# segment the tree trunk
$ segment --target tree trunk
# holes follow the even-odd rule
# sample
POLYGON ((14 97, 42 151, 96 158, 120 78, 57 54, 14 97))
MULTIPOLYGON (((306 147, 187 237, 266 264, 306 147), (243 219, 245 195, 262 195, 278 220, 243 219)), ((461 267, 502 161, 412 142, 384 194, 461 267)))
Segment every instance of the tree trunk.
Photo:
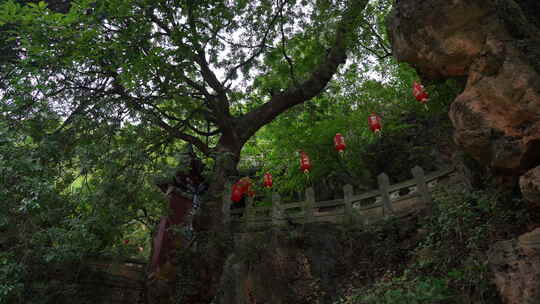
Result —
MULTIPOLYGON (((238 177, 237 171, 236 167, 239 161, 241 146, 238 141, 230 140, 229 141, 221 140, 216 149, 215 162, 212 179, 210 182, 210 187, 200 210, 194 221, 194 227, 197 237, 197 243, 193 253, 188 255, 190 261, 184 261, 186 266, 193 269, 194 277, 188 279, 197 281, 195 291, 198 294, 194 297, 184 298, 185 303, 190 303, 191 299, 197 299, 198 303, 210 303, 217 293, 225 260, 233 248, 232 237, 228 227, 224 226, 222 219, 222 195, 226 182, 230 179, 234 179, 238 177)), ((182 288, 178 284, 176 288, 182 288)))
POLYGON ((240 153, 242 145, 237 140, 222 138, 215 150, 214 160, 215 162, 212 177, 210 181, 210 185, 206 200, 196 222, 195 230, 200 231, 206 231, 219 232, 224 230, 222 223, 222 194, 224 189, 224 185, 229 181, 238 177, 237 166, 240 159, 240 153))

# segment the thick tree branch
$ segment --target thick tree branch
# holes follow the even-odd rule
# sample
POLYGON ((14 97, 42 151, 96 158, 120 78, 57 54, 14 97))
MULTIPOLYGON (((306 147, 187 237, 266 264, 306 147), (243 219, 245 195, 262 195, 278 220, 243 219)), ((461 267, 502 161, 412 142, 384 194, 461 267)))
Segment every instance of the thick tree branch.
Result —
MULTIPOLYGON (((157 17, 151 10, 147 10, 146 14, 151 20, 154 23, 166 33, 162 33, 180 46, 189 49, 189 46, 178 41, 174 41, 173 36, 173 30, 164 22, 157 17)), ((203 72, 203 77, 208 84, 216 91, 220 88, 224 88, 207 66, 207 63, 203 60, 197 60, 200 66, 202 64, 206 65, 206 70, 202 66, 201 69, 203 72)), ((176 69, 179 70, 178 76, 190 86, 201 94, 208 98, 210 94, 203 85, 201 85, 184 74, 181 67, 175 66, 176 69)), ((190 25, 194 26, 194 22, 190 25)))
POLYGON ((297 85, 290 87, 286 90, 273 96, 269 101, 241 117, 238 126, 238 131, 242 141, 246 141, 260 128, 288 109, 294 106, 302 103, 321 93, 336 72, 340 64, 345 63, 350 40, 350 35, 352 31, 356 30, 358 23, 358 18, 368 2, 368 0, 351 0, 347 10, 339 23, 337 28, 333 45, 326 56, 326 60, 322 61, 314 70, 311 74, 308 79, 297 85))
POLYGON ((113 73, 114 80, 113 85, 113 92, 120 95, 127 103, 141 113, 146 114, 150 116, 150 120, 163 129, 168 132, 171 136, 185 141, 191 143, 197 147, 201 152, 207 156, 210 156, 211 150, 203 141, 196 137, 185 133, 174 127, 168 124, 160 118, 158 114, 143 107, 141 101, 137 98, 130 95, 121 84, 117 79, 118 75, 113 73))
POLYGON ((213 136, 217 135, 221 133, 222 132, 218 129, 211 131, 206 132, 202 131, 199 130, 187 122, 187 127, 193 131, 194 132, 201 136, 213 136))
MULTIPOLYGON (((207 104, 213 113, 215 114, 217 126, 226 137, 234 137, 235 130, 233 128, 234 120, 230 113, 230 104, 227 95, 227 88, 219 80, 215 74, 210 68, 210 66, 206 59, 206 51, 198 42, 194 41, 195 54, 194 59, 197 64, 200 68, 200 72, 203 79, 215 92, 212 96, 207 96, 206 100, 207 104)), ((197 21, 193 11, 195 5, 194 1, 188 1, 188 16, 187 20, 190 28, 191 34, 194 38, 198 37, 197 25, 197 21)))
POLYGON ((210 68, 208 63, 206 59, 206 53, 204 48, 195 40, 199 35, 197 30, 197 26, 195 18, 193 12, 193 8, 194 4, 193 1, 188 1, 188 20, 189 28, 194 39, 193 44, 194 44, 195 52, 194 61, 199 65, 201 74, 205 82, 219 95, 225 95, 225 88, 219 80, 215 74, 210 68))
POLYGON ((137 100, 133 100, 130 105, 134 106, 139 111, 143 113, 147 113, 153 116, 151 120, 155 123, 160 127, 166 131, 172 136, 185 141, 191 143, 197 147, 201 152, 207 156, 209 156, 212 150, 202 141, 198 138, 194 136, 185 133, 176 128, 171 126, 162 120, 156 115, 152 112, 148 113, 145 109, 138 105, 137 100))
POLYGON ((195 60, 199 66, 201 74, 206 83, 219 95, 224 95, 226 89, 218 79, 214 72, 210 68, 205 56, 205 52, 201 49, 196 55, 195 60))

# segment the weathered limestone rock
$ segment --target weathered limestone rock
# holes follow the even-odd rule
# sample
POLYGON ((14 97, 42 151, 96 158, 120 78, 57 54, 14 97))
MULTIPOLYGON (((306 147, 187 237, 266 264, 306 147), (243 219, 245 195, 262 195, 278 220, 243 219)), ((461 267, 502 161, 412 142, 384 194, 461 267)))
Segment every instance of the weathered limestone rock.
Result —
POLYGON ((306 226, 301 235, 295 235, 299 231, 291 232, 268 232, 252 235, 246 234, 243 238, 237 241, 238 245, 234 254, 229 257, 225 266, 221 287, 221 292, 217 298, 217 304, 246 304, 265 303, 282 304, 295 303, 299 304, 318 303, 333 303, 333 297, 336 293, 337 283, 332 276, 337 274, 341 247, 335 236, 340 233, 334 224, 311 224, 306 226))
POLYGON ((494 272, 496 285, 505 304, 533 304, 540 303, 540 227, 533 231, 520 236, 518 240, 511 240, 498 242, 490 249, 489 258, 490 268, 494 272))
POLYGON ((533 169, 529 171, 520 178, 520 185, 521 191, 523 195, 527 200, 536 204, 540 206, 540 166, 538 166, 533 169))
POLYGON ((515 185, 519 176, 540 163, 540 32, 537 28, 540 23, 540 3, 530 0, 402 0, 397 2, 389 22, 389 27, 393 51, 398 60, 412 64, 425 79, 440 79, 452 77, 467 77, 467 82, 464 90, 452 104, 449 114, 455 128, 454 138, 456 143, 500 178, 502 184, 515 185))
MULTIPOLYGON (((433 80, 449 78, 467 79, 463 91, 452 103, 449 114, 455 128, 454 141, 495 176, 500 184, 514 186, 519 182, 524 197, 532 203, 540 204, 540 1, 532 0, 401 0, 396 2, 389 24, 393 52, 398 60, 407 62, 414 66, 423 78, 433 80)), ((490 265, 495 275, 495 282, 506 304, 540 303, 540 228, 513 240, 496 243, 490 251, 490 265)))
POLYGON ((417 231, 420 214, 416 213, 399 219, 393 224, 380 225, 378 229, 368 230, 359 226, 351 226, 346 229, 331 223, 312 223, 294 228, 287 226, 277 230, 246 234, 236 237, 234 252, 227 258, 221 279, 219 292, 213 304, 256 304, 260 303, 283 304, 335 304, 339 295, 343 295, 383 275, 385 265, 392 263, 400 264, 404 252, 415 247, 420 239, 417 231), (381 242, 387 242, 388 246, 382 249, 381 242))

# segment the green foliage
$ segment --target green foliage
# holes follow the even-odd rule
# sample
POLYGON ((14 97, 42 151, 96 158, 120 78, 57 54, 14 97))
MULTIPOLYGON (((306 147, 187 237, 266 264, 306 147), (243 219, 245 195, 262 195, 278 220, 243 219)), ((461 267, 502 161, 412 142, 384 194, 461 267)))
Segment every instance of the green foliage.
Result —
POLYGON ((18 263, 14 257, 12 252, 4 252, 0 254, 0 303, 7 304, 14 299, 18 297, 23 293, 24 289, 24 285, 22 282, 25 272, 24 265, 18 263))
POLYGON ((404 275, 383 280, 377 283, 374 287, 366 293, 352 298, 350 303, 361 304, 399 304, 403 303, 418 304, 441 303, 439 304, 450 303, 456 303, 449 301, 452 293, 448 285, 448 281, 444 279, 440 279, 431 277, 412 277, 411 279, 406 271, 404 275))
POLYGON ((495 188, 490 188, 482 191, 462 192, 442 188, 433 194, 436 202, 435 215, 424 225, 428 233, 417 249, 417 258, 413 267, 414 271, 421 275, 436 275, 447 279, 455 294, 462 297, 461 301, 480 301, 480 303, 497 303, 496 291, 491 279, 491 275, 488 269, 486 253, 493 242, 503 239, 508 239, 522 232, 528 221, 528 216, 526 205, 523 200, 517 198, 510 193, 502 193, 495 188))
MULTIPOLYGON (((84 288, 77 284, 81 278, 77 276, 77 270, 87 261, 98 257, 141 256, 137 247, 144 246, 148 255, 148 227, 141 229, 141 221, 151 220, 141 212, 142 208, 160 213, 162 209, 155 205, 156 191, 152 191, 145 173, 141 176, 136 169, 148 169, 147 158, 130 150, 115 145, 121 142, 129 143, 133 148, 137 142, 127 126, 123 137, 111 138, 108 146, 94 144, 90 141, 87 149, 66 147, 63 141, 48 131, 58 127, 59 122, 56 116, 45 111, 18 123, 22 128, 13 128, 10 120, 0 120, 0 165, 2 169, 0 199, 3 203, 0 214, 0 303, 61 303, 75 293, 84 294, 84 288), (120 240, 129 235, 130 245, 124 245, 120 240)), ((0 104, 3 115, 16 105, 0 104)), ((92 137, 79 136, 82 142, 92 137)), ((77 303, 74 299, 68 303, 77 303)))
MULTIPOLYGON (((457 187, 440 187, 434 193, 435 207, 433 216, 424 220, 418 230, 423 231, 421 240, 410 255, 405 265, 386 264, 387 273, 379 278, 373 283, 356 290, 350 296, 342 298, 340 303, 467 303, 500 303, 492 279, 492 275, 488 269, 486 253, 493 242, 503 239, 508 239, 523 232, 528 222, 528 214, 525 203, 510 193, 502 193, 493 188, 481 191, 463 192, 457 187), (406 265, 405 271, 400 270, 406 265)), ((387 247, 381 244, 381 250, 387 247)))
POLYGON ((66 181, 58 175, 58 164, 47 161, 55 158, 50 154, 46 145, 41 145, 17 132, 5 129, 5 125, 0 125, 0 131, 3 141, 0 145, 0 165, 3 171, 0 182, 3 186, 0 197, 4 205, 0 211, 0 245, 2 253, 0 257, 0 303, 22 303, 29 302, 35 288, 47 281, 35 278, 42 275, 42 266, 54 263, 72 263, 96 252, 95 247, 100 244, 96 236, 89 232, 86 227, 88 219, 82 220, 73 216, 73 207, 65 202, 70 200, 62 191, 66 181))
MULTIPOLYGON (((57 279, 56 268, 67 274, 95 257, 148 257, 151 233, 160 216, 167 214, 162 195, 152 183, 156 176, 170 177, 180 163, 177 157, 182 145, 177 134, 193 136, 210 147, 217 146, 220 133, 211 133, 221 124, 235 123, 238 118, 290 87, 302 82, 325 57, 334 37, 333 32, 345 9, 343 1, 137 1, 129 0, 105 1, 71 0, 69 12, 52 11, 44 2, 23 4, 19 1, 7 0, 0 4, 0 66, 2 75, 0 113, 0 202, 0 303, 76 303, 79 279, 75 274, 57 279), (213 100, 220 94, 226 96, 233 117, 227 121, 220 120, 222 113, 208 113, 217 106, 213 100), (223 94, 211 83, 212 75, 220 78, 223 94), (209 76, 207 69, 220 72, 209 76)), ((325 93, 290 110, 262 129, 243 149, 244 155, 264 163, 264 169, 273 173, 276 189, 289 196, 311 184, 325 182, 339 194, 343 183, 350 183, 360 188, 372 187, 376 175, 383 171, 400 180, 405 167, 419 164, 425 168, 430 161, 426 148, 435 142, 422 140, 444 134, 447 126, 442 116, 457 90, 451 83, 426 86, 432 97, 427 111, 413 99, 410 86, 418 77, 412 68, 395 62, 388 56, 388 44, 383 21, 391 6, 391 1, 371 1, 362 16, 360 28, 350 35, 355 42, 349 52, 349 60, 329 84, 325 93), (383 117, 384 139, 376 138, 367 128, 366 117, 373 110, 383 117), (298 169, 298 150, 306 151, 311 157, 313 169, 308 178, 298 169), (332 138, 338 131, 345 136, 348 147, 341 159, 333 149, 332 138)), ((382 246, 372 248, 372 253, 389 260, 398 259, 397 236, 377 232, 376 239, 382 246)), ((422 288, 415 289, 403 282, 403 292, 442 294, 446 292, 432 286, 439 283, 431 273, 422 288)), ((261 239, 254 242, 242 259, 258 259, 269 243, 261 239)), ((204 249, 218 248, 222 252, 233 245, 220 239, 204 249)), ((210 151, 207 156, 213 158, 209 163, 219 167, 225 155, 210 151)), ((452 275, 469 279, 469 273, 455 267, 452 275)), ((482 237, 486 226, 479 225, 478 238, 482 237)))
MULTIPOLYGON (((380 80, 366 78, 359 67, 353 64, 331 82, 327 92, 316 98, 312 102, 297 106, 276 119, 257 133, 256 137, 246 144, 242 152, 244 157, 262 166, 258 173, 260 181, 265 170, 273 174, 275 188, 287 198, 311 185, 317 185, 319 189, 324 182, 334 194, 341 195, 343 185, 349 183, 360 189, 370 189, 376 186, 375 177, 382 172, 388 173, 394 183, 411 178, 410 169, 418 165, 429 171, 437 169, 434 160, 438 145, 450 144, 451 125, 447 116, 448 105, 458 93, 457 85, 451 81, 426 87, 432 97, 427 110, 413 98, 411 91, 411 84, 417 77, 415 72, 408 66, 390 61, 382 63, 388 71, 385 78, 380 80), (383 119, 383 136, 379 138, 368 129, 367 118, 371 112, 377 112, 383 119), (305 151, 313 164, 308 177, 299 170, 299 150, 305 151), (347 148, 342 158, 335 150, 333 144, 333 136, 339 132, 345 137, 347 148)), ((250 162, 246 161, 245 165, 249 166, 250 162)))
POLYGON ((524 201, 513 196, 509 193, 501 193, 493 189, 463 193, 455 192, 441 189, 434 195, 436 202, 436 216, 426 223, 429 233, 419 249, 428 249, 434 253, 452 257, 451 259, 435 259, 441 262, 429 266, 434 270, 438 269, 449 270, 453 267, 462 263, 466 257, 487 250, 494 240, 505 239, 509 238, 520 230, 529 221, 524 201), (448 255, 451 251, 454 255, 448 255))

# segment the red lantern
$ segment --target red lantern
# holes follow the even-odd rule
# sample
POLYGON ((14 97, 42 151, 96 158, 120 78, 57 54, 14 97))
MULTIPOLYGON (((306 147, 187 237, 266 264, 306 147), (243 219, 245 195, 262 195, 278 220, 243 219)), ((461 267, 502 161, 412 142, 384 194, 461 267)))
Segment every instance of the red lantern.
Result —
POLYGON ((304 173, 308 173, 310 171, 311 167, 311 165, 310 160, 308 156, 305 152, 301 151, 300 154, 300 168, 304 173))
POLYGON ((252 186, 252 182, 250 178, 248 177, 243 177, 237 183, 241 190, 243 194, 247 194, 251 196, 253 195, 253 193, 251 188, 252 186))
POLYGON ((124 244, 127 244, 125 245, 129 244, 129 240, 127 239, 125 239, 124 242, 124 244))
POLYGON ((265 173, 263 177, 263 183, 265 187, 270 188, 272 187, 273 183, 272 179, 272 175, 269 173, 265 173))
POLYGON ((375 113, 371 113, 368 117, 368 123, 370 128, 372 132, 377 133, 380 135, 380 133, 382 129, 381 122, 381 118, 375 113))
POLYGON ((415 81, 413 84, 413 95, 415 96, 416 100, 425 105, 426 105, 427 101, 429 101, 429 97, 423 85, 418 83, 415 81))
POLYGON ((336 133, 335 137, 334 138, 334 142, 335 148, 338 152, 343 153, 346 147, 345 141, 343 136, 339 133, 336 133))
POLYGON ((242 199, 243 193, 241 188, 236 182, 232 187, 231 200, 234 202, 238 202, 242 199))

